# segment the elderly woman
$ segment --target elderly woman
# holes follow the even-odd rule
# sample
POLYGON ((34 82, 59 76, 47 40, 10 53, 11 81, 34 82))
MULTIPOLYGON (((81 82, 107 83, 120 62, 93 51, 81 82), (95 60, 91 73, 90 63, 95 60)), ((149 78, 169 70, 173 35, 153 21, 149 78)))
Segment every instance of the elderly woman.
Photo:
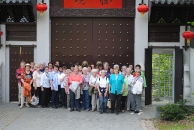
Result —
POLYGON ((66 70, 66 74, 63 85, 64 85, 66 95, 67 99, 66 103, 67 101, 67 106, 68 110, 72 110, 70 108, 70 93, 69 88, 70 84, 69 81, 69 77, 71 73, 71 71, 72 70, 68 69, 66 70))
POLYGON ((123 70, 122 74, 124 78, 124 88, 121 100, 122 106, 122 111, 124 114, 125 108, 125 106, 128 93, 128 80, 126 76, 126 72, 124 71, 123 70))
POLYGON ((134 111, 134 109, 130 109, 131 101, 131 100, 134 101, 132 92, 131 92, 133 84, 132 85, 133 76, 131 72, 132 72, 132 69, 131 68, 127 68, 126 73, 126 77, 128 80, 128 89, 127 102, 127 110, 130 111, 128 110, 134 111))
POLYGON ((87 72, 88 68, 84 67, 82 70, 83 74, 82 75, 82 87, 83 91, 82 100, 82 110, 86 110, 89 111, 89 94, 88 90, 89 86, 89 80, 90 76, 87 72))
POLYGON ((49 72, 49 68, 47 67, 46 66, 43 75, 42 73, 41 80, 40 84, 42 92, 41 99, 42 99, 41 102, 42 108, 44 108, 48 107, 50 98, 50 76, 48 72, 49 72))
POLYGON ((56 109, 58 108, 57 104, 58 106, 58 98, 57 100, 58 96, 58 91, 59 87, 58 86, 59 82, 58 75, 58 66, 56 65, 54 65, 54 70, 51 74, 50 72, 50 84, 52 92, 52 100, 51 98, 52 102, 52 108, 56 109))
POLYGON ((40 70, 40 65, 38 64, 36 65, 35 66, 36 69, 33 73, 33 79, 35 94, 38 98, 39 96, 39 104, 37 105, 41 105, 41 85, 40 85, 42 73, 40 70))
POLYGON ((79 113, 80 112, 79 105, 79 98, 77 98, 81 96, 79 95, 77 95, 79 91, 80 90, 80 86, 75 90, 78 91, 78 92, 74 92, 72 88, 71 87, 72 83, 75 82, 80 84, 78 85, 82 84, 82 75, 78 73, 78 67, 74 67, 74 69, 73 73, 70 74, 69 81, 71 85, 70 86, 70 94, 71 104, 71 108, 70 112, 74 111, 74 104, 76 104, 76 109, 79 113))
MULTIPOLYGON (((22 94, 21 95, 21 104, 20 108, 23 108, 24 101, 25 97, 27 100, 31 95, 31 91, 30 93, 31 89, 31 84, 33 83, 32 72, 30 70, 30 65, 28 62, 25 66, 25 71, 22 72, 21 77, 22 86, 21 89, 22 94)), ((26 99, 26 106, 29 107, 28 102, 26 99)))
MULTIPOLYGON (((134 114, 135 113, 139 113, 140 109, 141 95, 140 93, 134 93, 133 94, 133 99, 131 100, 132 110, 135 110, 134 114), (133 100, 134 98, 134 102, 133 100)), ((141 85, 143 91, 143 82, 144 82, 142 77, 141 76, 141 71, 140 70, 136 70, 135 73, 136 76, 134 77, 132 81, 133 85, 133 87, 132 92, 134 92, 133 89, 136 89, 134 87, 136 86, 134 86, 138 81, 141 85)))
POLYGON ((101 113, 106 112, 107 101, 108 97, 108 91, 109 87, 108 83, 109 85, 109 79, 104 75, 106 75, 106 71, 104 70, 101 71, 101 75, 97 80, 98 90, 99 94, 100 106, 100 114, 103 114, 101 113))
POLYGON ((92 102, 91 100, 92 108, 92 112, 94 112, 96 108, 97 105, 97 110, 99 110, 99 101, 97 97, 97 89, 98 91, 97 85, 98 75, 97 74, 98 70, 97 69, 93 69, 91 72, 92 74, 89 80, 89 82, 90 88, 91 86, 93 91, 92 92, 92 102))
POLYGON ((114 65, 114 75, 113 73, 110 77, 110 84, 109 82, 110 86, 111 100, 111 113, 114 113, 115 105, 115 101, 117 101, 116 111, 116 115, 120 114, 119 113, 120 108, 121 104, 121 97, 124 90, 124 77, 120 74, 119 73, 119 67, 118 65, 114 65))
POLYGON ((66 70, 64 66, 62 69, 62 73, 60 75, 58 74, 59 75, 59 79, 61 83, 60 87, 61 86, 60 90, 61 88, 61 104, 63 109, 67 108, 66 107, 66 98, 65 87, 64 83, 67 79, 66 80, 67 75, 66 74, 66 70))

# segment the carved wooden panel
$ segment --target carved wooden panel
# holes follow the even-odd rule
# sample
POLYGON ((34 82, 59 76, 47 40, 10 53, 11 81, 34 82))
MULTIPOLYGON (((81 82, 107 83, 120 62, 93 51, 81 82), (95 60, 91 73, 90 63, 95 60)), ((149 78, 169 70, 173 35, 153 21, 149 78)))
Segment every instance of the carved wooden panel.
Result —
POLYGON ((32 47, 27 47, 21 46, 21 50, 19 46, 11 46, 10 49, 10 101, 18 101, 18 86, 16 77, 15 72, 16 74, 16 69, 18 69, 20 65, 21 60, 22 61, 25 61, 27 63, 31 62, 29 61, 34 61, 34 48, 32 47))
POLYGON ((148 29, 148 41, 151 42, 179 42, 180 34, 180 27, 179 25, 167 24, 149 24, 148 29))
POLYGON ((51 57, 52 61, 60 60, 63 65, 69 66, 70 64, 81 63, 86 60, 89 63, 95 63, 99 60, 103 62, 108 61, 111 66, 115 64, 124 65, 134 64, 134 18, 52 18, 51 29, 51 57))
POLYGON ((9 41, 36 41, 36 24, 7 24, 6 27, 6 40, 9 41))

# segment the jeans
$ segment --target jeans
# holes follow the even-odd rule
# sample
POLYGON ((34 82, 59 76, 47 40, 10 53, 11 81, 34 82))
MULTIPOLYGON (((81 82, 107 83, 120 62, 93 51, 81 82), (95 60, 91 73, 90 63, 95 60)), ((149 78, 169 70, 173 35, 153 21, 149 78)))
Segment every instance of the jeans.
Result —
POLYGON ((74 105, 76 105, 76 108, 78 111, 79 107, 79 99, 75 99, 75 93, 70 90, 70 95, 71 105, 71 109, 74 109, 74 105))
POLYGON ((99 96, 100 106, 100 112, 106 111, 107 103, 107 98, 108 100, 107 95, 105 98, 103 92, 101 96, 99 96))
POLYGON ((120 94, 118 95, 111 93, 111 111, 115 112, 114 111, 115 107, 115 102, 117 102, 116 111, 119 112, 121 107, 120 108, 121 104, 121 96, 123 95, 120 94))
POLYGON ((88 90, 83 90, 82 101, 82 108, 88 110, 89 110, 89 95, 88 90))
POLYGON ((140 110, 141 100, 141 94, 133 94, 134 98, 135 110, 138 111, 140 110))
POLYGON ((127 103, 127 109, 130 109, 130 104, 131 106, 132 111, 133 110, 136 109, 132 107, 133 105, 134 107, 133 101, 134 103, 133 93, 132 95, 131 90, 128 90, 127 103))
POLYGON ((52 90, 52 106, 57 106, 58 105, 58 101, 57 103, 58 99, 58 91, 52 90))
POLYGON ((61 104, 62 106, 66 106, 67 104, 66 96, 65 89, 63 88, 61 88, 61 104))

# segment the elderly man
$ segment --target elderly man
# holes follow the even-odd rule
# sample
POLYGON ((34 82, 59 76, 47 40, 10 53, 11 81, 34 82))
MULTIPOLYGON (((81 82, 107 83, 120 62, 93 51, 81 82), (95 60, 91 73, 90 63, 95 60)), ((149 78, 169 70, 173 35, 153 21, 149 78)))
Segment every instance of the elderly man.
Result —
POLYGON ((41 62, 40 65, 40 70, 43 74, 45 67, 45 62, 41 62))
POLYGON ((126 72, 127 68, 127 66, 123 65, 125 66, 122 66, 121 70, 122 72, 126 72))
MULTIPOLYGON (((104 75, 108 78, 110 78, 110 76, 111 72, 110 74, 109 64, 106 62, 104 62, 103 65, 103 69, 102 70, 105 70, 106 74, 104 75)), ((101 75, 101 70, 100 72, 101 75)))

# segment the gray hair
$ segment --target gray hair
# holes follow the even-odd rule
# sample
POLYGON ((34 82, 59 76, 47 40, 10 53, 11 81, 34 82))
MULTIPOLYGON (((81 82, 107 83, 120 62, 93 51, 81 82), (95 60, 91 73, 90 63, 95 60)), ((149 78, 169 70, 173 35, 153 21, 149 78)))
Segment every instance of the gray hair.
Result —
POLYGON ((112 67, 114 68, 118 68, 119 70, 119 66, 120 65, 116 64, 112 67))
POLYGON ((97 72, 99 71, 96 69, 92 69, 91 71, 92 73, 97 72))
POLYGON ((103 65, 106 65, 104 64, 109 65, 108 62, 104 62, 103 65))
POLYGON ((82 72, 85 71, 89 70, 88 69, 87 67, 83 67, 82 72))

